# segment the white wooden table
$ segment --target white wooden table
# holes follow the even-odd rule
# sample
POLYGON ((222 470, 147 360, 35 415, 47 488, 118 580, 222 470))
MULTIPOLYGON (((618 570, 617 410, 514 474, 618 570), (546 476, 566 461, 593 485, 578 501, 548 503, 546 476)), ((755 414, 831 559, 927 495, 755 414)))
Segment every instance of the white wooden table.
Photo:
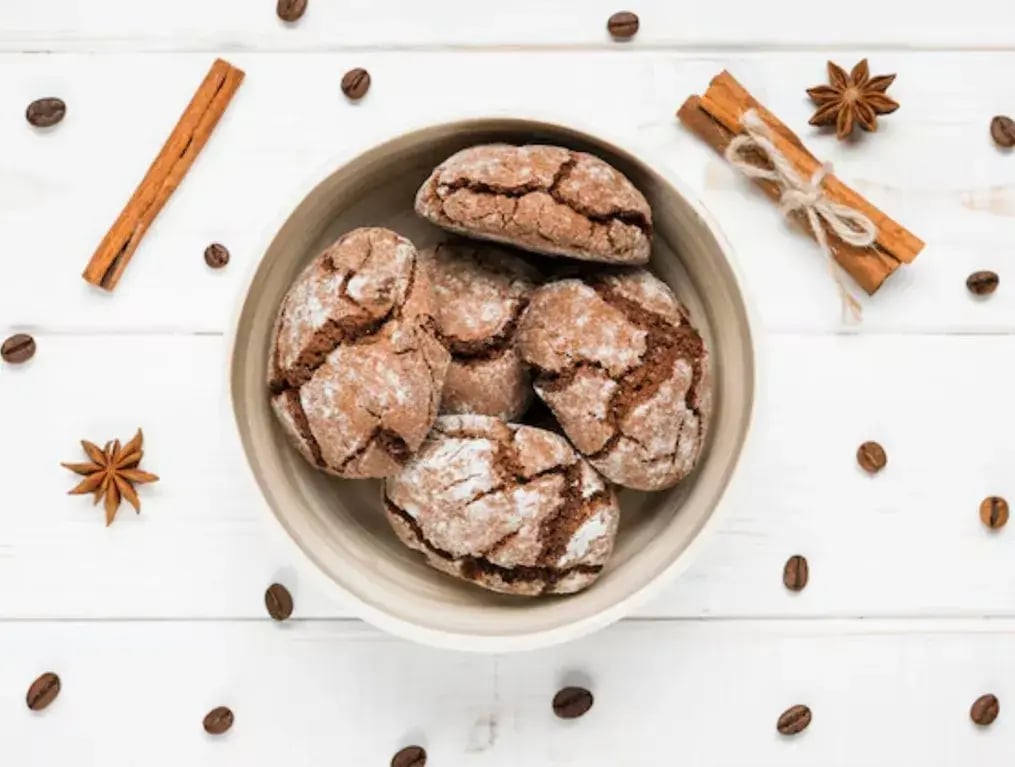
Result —
POLYGON ((38 338, 38 356, 22 368, 0 365, 0 763, 14 765, 385 765, 398 747, 420 742, 434 765, 677 765, 749 767, 1011 764, 1015 739, 1015 528, 990 533, 976 509, 985 494, 1015 497, 1015 269, 1015 157, 996 150, 986 133, 993 114, 1015 111, 1015 6, 994 0, 920 4, 864 0, 823 7, 794 0, 698 4, 640 0, 641 30, 632 44, 612 43, 603 29, 614 0, 478 2, 471 0, 312 0, 303 21, 289 28, 275 18, 273 0, 35 0, 0 4, 0 336, 25 330, 38 338), (239 462, 224 383, 229 326, 243 283, 281 212, 330 167, 411 124, 513 110, 576 118, 659 156, 701 196, 733 241, 760 317, 766 359, 760 444, 720 529, 688 574, 633 619, 569 646, 527 655, 488 657, 434 651, 391 639, 354 619, 346 607, 296 569, 239 462), (834 286, 811 243, 783 226, 774 211, 674 120, 675 108, 726 66, 848 181, 929 243, 924 253, 868 302, 858 331, 841 326, 834 286), (245 69, 248 77, 205 151, 148 235, 114 296, 90 289, 78 275, 216 54, 245 69), (78 438, 128 437, 144 426, 149 467, 164 480, 145 489, 139 518, 125 508, 109 530, 83 499, 64 495, 72 479, 57 462, 76 459, 78 438), (876 134, 848 144, 810 128, 804 88, 822 81, 827 57, 849 67, 866 54, 875 73, 899 72, 891 92, 903 105, 876 134), (598 701, 585 719, 561 724, 549 711, 552 692, 571 679, 590 685, 598 701), (56 129, 40 134, 23 121, 27 102, 49 94, 66 99, 69 115, 56 129), (64 692, 48 710, 35 715, 23 705, 28 684, 47 669, 61 674, 64 692), (264 614, 262 591, 273 579, 289 584, 296 601, 295 620, 277 626, 264 614), (889 468, 873 480, 857 470, 853 451, 869 437, 888 448, 889 468), (340 75, 355 65, 369 68, 374 84, 365 101, 353 107, 338 92, 340 75), (778 713, 795 702, 812 706, 814 723, 793 740, 775 733, 778 713), (810 559, 811 585, 794 595, 781 584, 782 564, 794 552, 810 559), (212 739, 200 729, 203 713, 219 703, 233 707, 237 722, 226 738, 212 739), (970 298, 964 277, 980 267, 998 270, 1002 288, 986 302, 970 298), (999 695, 1002 714, 989 729, 972 725, 968 707, 984 691, 999 695), (222 272, 207 269, 200 254, 212 240, 227 244, 234 259, 222 272))

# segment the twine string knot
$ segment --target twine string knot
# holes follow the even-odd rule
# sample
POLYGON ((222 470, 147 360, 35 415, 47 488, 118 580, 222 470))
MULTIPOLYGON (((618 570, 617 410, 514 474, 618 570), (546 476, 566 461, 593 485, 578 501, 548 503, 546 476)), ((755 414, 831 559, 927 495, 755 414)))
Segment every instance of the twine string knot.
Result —
POLYGON ((824 163, 808 179, 802 178, 785 154, 775 145, 771 130, 753 108, 744 113, 741 121, 746 133, 733 138, 725 152, 725 159, 749 178, 774 182, 780 189, 780 211, 785 215, 797 213, 805 217, 821 250, 825 255, 842 301, 844 313, 847 309, 858 321, 863 311, 856 298, 849 293, 838 270, 828 239, 826 227, 844 242, 857 247, 868 247, 874 244, 877 236, 877 228, 870 218, 852 207, 832 201, 826 196, 822 185, 826 176, 832 173, 831 163, 824 163), (759 165, 757 161, 759 154, 763 163, 767 161, 772 166, 759 165))

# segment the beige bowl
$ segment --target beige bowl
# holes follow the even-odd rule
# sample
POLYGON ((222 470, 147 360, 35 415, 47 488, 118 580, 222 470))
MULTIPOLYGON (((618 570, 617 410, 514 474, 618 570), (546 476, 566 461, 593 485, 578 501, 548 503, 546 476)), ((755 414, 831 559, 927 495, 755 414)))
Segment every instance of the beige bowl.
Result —
POLYGON ((600 139, 563 126, 525 120, 481 119, 434 126, 408 134, 367 151, 327 177, 297 207, 273 239, 253 277, 239 316, 231 362, 232 402, 243 447, 255 477, 276 519, 306 556, 351 600, 364 618, 393 633, 416 641, 467 650, 500 651, 539 647, 579 637, 622 617, 687 564, 705 529, 713 525, 716 510, 744 447, 751 419, 755 390, 755 355, 749 317, 724 239, 695 203, 634 155, 600 139), (714 412, 710 438, 696 472, 671 491, 650 494, 626 491, 621 494, 622 520, 615 552, 597 584, 579 595, 534 600, 494 594, 436 572, 396 540, 383 515, 379 482, 338 480, 313 469, 288 444, 269 407, 265 381, 270 331, 281 299, 300 270, 338 235, 357 226, 376 225, 393 228, 424 248, 443 234, 413 214, 414 193, 436 164, 462 147, 493 141, 558 144, 594 153, 622 170, 647 197, 654 212, 655 232, 651 267, 690 309, 712 352, 714 412))

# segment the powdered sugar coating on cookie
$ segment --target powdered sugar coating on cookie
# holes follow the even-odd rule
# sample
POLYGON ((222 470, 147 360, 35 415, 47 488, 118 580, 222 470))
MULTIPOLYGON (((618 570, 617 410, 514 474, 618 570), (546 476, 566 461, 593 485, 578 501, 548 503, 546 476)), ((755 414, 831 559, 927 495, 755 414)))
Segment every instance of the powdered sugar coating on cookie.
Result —
POLYGON ((343 477, 383 477, 395 471, 421 443, 434 420, 449 359, 433 328, 432 283, 429 266, 421 262, 411 242, 386 229, 364 227, 345 234, 302 272, 283 301, 276 325, 268 375, 273 408, 294 445, 316 467, 343 477))
POLYGON ((441 416, 421 449, 400 472, 385 480, 386 509, 393 528, 406 545, 421 552, 433 567, 492 590, 515 594, 569 593, 585 588, 597 578, 612 551, 620 512, 613 491, 562 437, 551 432, 480 415, 441 416))
POLYGON ((441 407, 443 413, 475 413, 513 420, 525 411, 531 400, 531 380, 527 366, 521 361, 513 345, 516 324, 539 278, 538 272, 524 260, 502 248, 485 244, 456 242, 442 244, 422 252, 422 257, 433 262, 435 313, 439 335, 452 356, 444 388, 441 407))
POLYGON ((492 144, 470 147, 451 156, 436 169, 416 194, 416 212, 449 231, 510 244, 536 253, 618 264, 645 264, 649 258, 652 231, 651 210, 645 198, 623 174, 596 156, 555 146, 492 144))
POLYGON ((520 355, 538 370, 534 389, 550 408, 573 444, 605 476, 617 484, 643 490, 659 490, 676 484, 694 468, 705 440, 711 407, 707 352, 701 337, 669 287, 645 270, 622 270, 587 278, 559 280, 536 291, 519 325, 517 339, 520 355))

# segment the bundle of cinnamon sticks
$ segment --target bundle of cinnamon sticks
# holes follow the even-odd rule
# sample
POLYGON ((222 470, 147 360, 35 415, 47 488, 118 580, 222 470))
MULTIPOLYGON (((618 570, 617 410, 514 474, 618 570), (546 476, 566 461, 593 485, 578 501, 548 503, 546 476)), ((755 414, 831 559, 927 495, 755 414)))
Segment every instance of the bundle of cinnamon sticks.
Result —
MULTIPOLYGON (((775 146, 791 163, 801 178, 810 178, 822 165, 791 130, 761 104, 728 72, 723 71, 713 79, 704 96, 691 95, 678 112, 678 117, 687 127, 722 155, 731 141, 744 132, 742 120, 744 114, 753 109, 770 129, 775 146)), ((826 175, 823 182, 823 190, 828 200, 845 205, 866 216, 877 227, 876 241, 870 247, 860 247, 841 241, 826 227, 829 247, 836 262, 869 294, 873 294, 900 265, 912 262, 924 246, 923 242, 833 175, 826 175)), ((784 192, 778 184, 764 179, 753 179, 769 196, 778 201, 784 192)), ((793 216, 802 229, 813 237, 814 233, 798 212, 793 216)))

